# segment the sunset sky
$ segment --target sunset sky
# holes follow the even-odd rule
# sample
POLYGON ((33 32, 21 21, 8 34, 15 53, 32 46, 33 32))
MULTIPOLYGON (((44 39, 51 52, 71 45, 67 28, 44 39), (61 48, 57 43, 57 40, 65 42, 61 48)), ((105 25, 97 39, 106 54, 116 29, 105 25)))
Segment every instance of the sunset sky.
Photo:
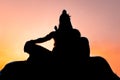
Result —
MULTIPOLYGON (((69 14, 71 17, 71 21, 74 28, 79 29, 82 35, 83 36, 87 37, 89 39, 91 52, 91 56, 101 56, 105 58, 109 63, 111 67, 116 74, 120 76, 120 0, 0 0, 0 70, 3 69, 6 64, 10 62, 15 61, 25 60, 27 59, 29 55, 23 51, 24 46, 25 42, 29 40, 34 39, 45 36, 46 35, 50 32, 54 30, 54 26, 59 24, 59 17, 63 9, 66 9, 69 14)), ((41 44, 39 44, 49 49, 50 50, 52 50, 53 46, 53 40, 49 41, 41 44)))

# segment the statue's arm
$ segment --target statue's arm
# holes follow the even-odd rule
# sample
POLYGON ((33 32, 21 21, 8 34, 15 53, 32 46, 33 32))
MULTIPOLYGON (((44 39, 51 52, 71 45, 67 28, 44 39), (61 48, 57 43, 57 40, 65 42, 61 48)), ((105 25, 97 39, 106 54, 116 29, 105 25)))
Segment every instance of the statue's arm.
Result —
POLYGON ((35 43, 41 43, 49 40, 52 39, 55 33, 56 32, 52 32, 50 33, 44 37, 33 40, 31 40, 35 43))

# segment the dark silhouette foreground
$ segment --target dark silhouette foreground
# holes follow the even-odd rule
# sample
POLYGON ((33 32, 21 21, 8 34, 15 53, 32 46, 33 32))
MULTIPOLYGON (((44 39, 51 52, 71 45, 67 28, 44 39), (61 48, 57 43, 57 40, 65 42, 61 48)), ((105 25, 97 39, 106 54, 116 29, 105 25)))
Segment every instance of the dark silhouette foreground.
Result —
POLYGON ((90 56, 90 48, 88 39, 86 37, 82 37, 80 32, 79 31, 79 30, 73 28, 70 20, 70 16, 67 14, 66 10, 63 10, 62 15, 61 13, 59 23, 59 27, 58 29, 56 25, 55 27, 55 31, 53 31, 44 37, 33 40, 28 41, 25 43, 24 50, 26 52, 29 54, 29 58, 25 61, 20 61, 12 62, 6 65, 4 69, 1 71, 2 75, 0 76, 0 80, 19 80, 30 79, 28 78, 35 80, 35 79, 40 80, 40 79, 44 80, 49 79, 70 79, 89 80, 120 80, 120 79, 112 70, 110 66, 107 61, 103 58, 99 56, 93 57, 90 56), (39 46, 35 43, 41 43, 51 39, 53 38, 54 40, 54 47, 52 51, 50 51, 45 48, 41 46, 39 46))

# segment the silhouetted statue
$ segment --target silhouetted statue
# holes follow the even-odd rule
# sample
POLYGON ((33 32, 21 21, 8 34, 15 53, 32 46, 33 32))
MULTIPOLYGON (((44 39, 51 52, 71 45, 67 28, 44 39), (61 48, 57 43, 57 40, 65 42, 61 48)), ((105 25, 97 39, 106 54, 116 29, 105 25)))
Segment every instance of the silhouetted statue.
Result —
POLYGON ((44 80, 48 78, 51 79, 78 79, 83 80, 81 79, 88 80, 120 80, 120 79, 112 70, 110 66, 107 61, 103 58, 99 56, 93 57, 90 56, 90 49, 89 42, 87 37, 82 37, 80 32, 79 31, 79 30, 73 28, 72 23, 71 25, 70 17, 66 10, 63 10, 61 15, 60 16, 58 29, 57 26, 54 27, 55 31, 53 31, 48 34, 44 37, 33 40, 27 41, 25 44, 24 48, 24 52, 28 53, 29 54, 29 58, 27 60, 23 61, 17 61, 9 63, 5 66, 1 72, 0 80, 17 80, 21 79, 22 80, 31 78, 32 79, 33 77, 33 80, 38 79, 43 79, 44 77, 44 80), (42 43, 51 39, 53 38, 54 40, 54 47, 52 51, 50 51, 47 49, 41 46, 36 44, 37 43, 42 43))
POLYGON ((46 36, 42 38, 39 38, 35 40, 32 40, 28 41, 35 44, 33 45, 37 47, 34 48, 38 48, 40 50, 38 51, 37 49, 37 53, 38 52, 40 53, 38 54, 43 53, 39 48, 40 48, 44 49, 40 46, 37 46, 36 43, 40 43, 44 42, 53 38, 55 43, 54 42, 54 47, 52 51, 53 52, 51 52, 47 50, 49 55, 49 53, 53 54, 54 60, 55 58, 54 62, 55 61, 54 63, 59 64, 65 62, 65 58, 67 61, 67 58, 69 55, 65 53, 70 53, 70 46, 72 46, 71 42, 73 41, 74 36, 73 34, 76 32, 76 34, 77 32, 80 39, 80 33, 77 29, 73 29, 70 19, 70 17, 67 13, 66 10, 63 10, 62 14, 60 16, 59 23, 59 27, 58 29, 55 25, 54 29, 55 27, 55 31, 53 31, 46 36), (72 34, 73 36, 71 36, 72 34))

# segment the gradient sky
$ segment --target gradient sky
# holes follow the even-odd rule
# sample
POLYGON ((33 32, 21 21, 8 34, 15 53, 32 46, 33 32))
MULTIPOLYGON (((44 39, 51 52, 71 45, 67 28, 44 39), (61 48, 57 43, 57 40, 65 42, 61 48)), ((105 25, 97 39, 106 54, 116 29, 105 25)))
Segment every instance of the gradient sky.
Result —
MULTIPOLYGON (((26 60, 27 59, 29 55, 26 53, 24 53, 23 49, 25 42, 29 40, 34 39, 45 36, 45 35, 54 30, 54 26, 59 24, 59 17, 63 9, 66 9, 71 17, 71 20, 73 27, 79 29, 82 35, 83 36, 87 37, 89 39, 91 52, 91 56, 101 56, 105 58, 109 63, 114 72, 120 76, 120 25, 120 0, 0 0, 0 70, 9 62, 22 60, 26 60)), ((50 50, 52 50, 53 46, 53 40, 49 41, 41 44, 39 44, 49 49, 50 50)))

